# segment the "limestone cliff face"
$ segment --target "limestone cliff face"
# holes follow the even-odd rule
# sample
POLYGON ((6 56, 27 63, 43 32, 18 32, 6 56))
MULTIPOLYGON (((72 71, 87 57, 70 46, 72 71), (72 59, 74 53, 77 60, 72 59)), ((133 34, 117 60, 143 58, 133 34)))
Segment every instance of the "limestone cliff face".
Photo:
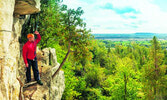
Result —
POLYGON ((31 87, 27 88, 23 88, 23 86, 25 82, 25 68, 21 53, 22 48, 22 44, 19 43, 19 39, 21 36, 22 25, 28 20, 29 16, 28 14, 30 14, 35 13, 40 11, 40 0, 0 0, 0 100, 25 100, 23 99, 30 100, 60 100, 65 87, 64 82, 64 72, 60 71, 56 78, 52 79, 51 76, 60 64, 57 62, 55 50, 56 49, 48 48, 42 50, 38 50, 37 55, 38 53, 38 60, 40 73, 42 81, 44 81, 44 86, 34 85, 31 87), (20 14, 21 15, 25 15, 27 16, 23 19, 19 19, 20 14))

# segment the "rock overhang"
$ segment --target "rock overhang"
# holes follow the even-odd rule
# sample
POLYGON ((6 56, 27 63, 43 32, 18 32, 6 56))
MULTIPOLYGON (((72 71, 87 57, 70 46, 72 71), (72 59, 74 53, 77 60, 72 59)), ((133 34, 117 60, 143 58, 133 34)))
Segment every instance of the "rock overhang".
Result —
POLYGON ((16 0, 14 10, 14 15, 27 15, 36 13, 40 12, 40 0, 16 0))

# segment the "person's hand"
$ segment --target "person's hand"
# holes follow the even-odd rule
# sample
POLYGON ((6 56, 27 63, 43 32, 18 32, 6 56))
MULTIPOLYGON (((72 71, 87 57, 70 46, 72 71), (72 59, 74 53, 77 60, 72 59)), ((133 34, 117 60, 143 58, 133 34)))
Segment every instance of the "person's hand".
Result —
POLYGON ((26 67, 28 67, 28 63, 27 62, 26 67))
POLYGON ((36 35, 40 33, 37 31, 34 32, 36 35))

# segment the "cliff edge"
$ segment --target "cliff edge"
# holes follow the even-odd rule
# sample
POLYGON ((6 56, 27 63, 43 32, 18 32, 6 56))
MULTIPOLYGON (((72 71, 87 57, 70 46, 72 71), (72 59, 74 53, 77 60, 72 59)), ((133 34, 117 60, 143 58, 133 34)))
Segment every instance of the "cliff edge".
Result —
POLYGON ((42 50, 38 50, 37 52, 38 58, 38 64, 42 81, 44 82, 44 86, 40 86, 36 84, 27 88, 23 88, 23 86, 25 82, 25 68, 23 60, 21 53, 22 48, 22 44, 20 44, 19 39, 21 38, 21 34, 22 26, 29 18, 30 14, 36 13, 40 11, 40 0, 1 0, 0 3, 0 100, 61 100, 61 97, 63 93, 65 87, 64 80, 64 72, 60 71, 56 78, 52 79, 51 77, 52 75, 56 70, 59 65, 56 58, 56 53, 55 49, 51 48, 46 48, 42 50), (24 14, 25 18, 20 19, 20 16, 23 16, 24 14))

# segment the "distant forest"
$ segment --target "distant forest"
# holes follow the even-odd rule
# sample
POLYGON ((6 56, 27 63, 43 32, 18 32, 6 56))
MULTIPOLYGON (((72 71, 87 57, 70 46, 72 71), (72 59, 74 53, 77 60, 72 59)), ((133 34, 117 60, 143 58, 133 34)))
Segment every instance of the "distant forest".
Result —
POLYGON ((138 40, 136 41, 141 40, 150 40, 155 36, 160 40, 167 40, 167 34, 163 34, 153 33, 139 33, 129 34, 125 33, 127 34, 93 34, 95 38, 96 39, 100 39, 107 40, 105 39, 115 41, 119 41, 123 40, 121 41, 132 40, 138 40))

